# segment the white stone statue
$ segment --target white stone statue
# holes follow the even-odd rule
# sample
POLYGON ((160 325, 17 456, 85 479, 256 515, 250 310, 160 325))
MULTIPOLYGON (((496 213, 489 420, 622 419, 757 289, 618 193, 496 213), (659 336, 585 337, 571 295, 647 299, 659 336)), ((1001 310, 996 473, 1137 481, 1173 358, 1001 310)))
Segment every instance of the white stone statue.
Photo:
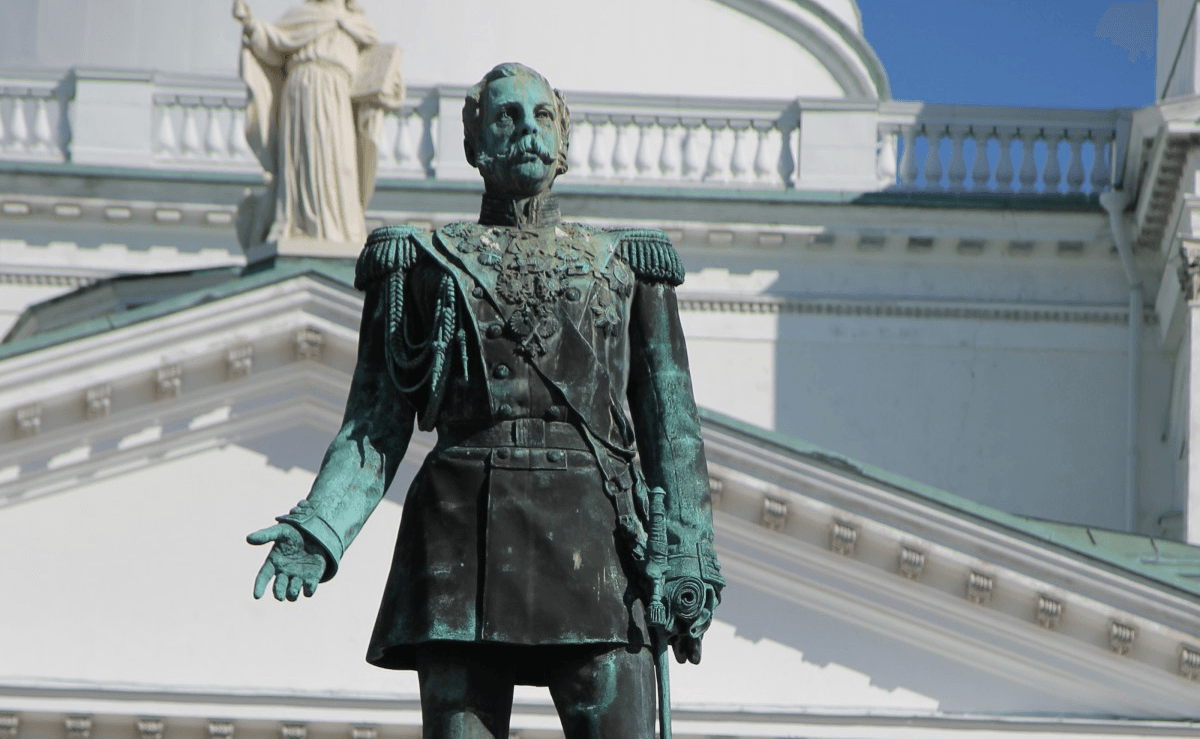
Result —
POLYGON ((398 110, 404 97, 397 48, 380 44, 377 33, 354 0, 309 0, 289 10, 275 25, 254 18, 245 0, 234 0, 232 15, 244 25, 241 74, 248 88, 246 140, 262 164, 268 188, 266 194, 248 195, 239 209, 238 234, 250 257, 279 253, 356 256, 365 239, 364 209, 374 191, 377 135, 385 108, 398 110))

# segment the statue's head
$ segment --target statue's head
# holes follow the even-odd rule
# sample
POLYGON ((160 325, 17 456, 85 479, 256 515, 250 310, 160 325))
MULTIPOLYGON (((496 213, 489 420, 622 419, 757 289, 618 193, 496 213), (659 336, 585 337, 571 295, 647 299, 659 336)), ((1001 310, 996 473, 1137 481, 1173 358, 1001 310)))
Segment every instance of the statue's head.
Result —
POLYGON ((566 172, 570 125, 569 111, 560 93, 539 73, 521 64, 505 63, 494 68, 468 92, 463 110, 464 146, 468 162, 480 171, 490 194, 514 197, 528 197, 548 190, 556 176, 566 172))

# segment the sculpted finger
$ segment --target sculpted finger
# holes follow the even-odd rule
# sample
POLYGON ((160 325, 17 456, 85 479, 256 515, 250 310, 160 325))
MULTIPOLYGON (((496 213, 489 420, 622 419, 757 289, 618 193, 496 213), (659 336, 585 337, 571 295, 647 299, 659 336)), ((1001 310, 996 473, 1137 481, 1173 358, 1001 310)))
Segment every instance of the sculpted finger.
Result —
POLYGON ((281 601, 285 600, 289 577, 282 573, 277 573, 275 579, 273 593, 276 600, 281 601))
POLYGON ((290 578, 286 593, 287 600, 294 602, 298 599, 303 583, 302 578, 294 576, 290 578))
POLYGON ((266 588, 271 579, 275 574, 275 569, 269 558, 260 569, 255 581, 253 594, 255 599, 260 599, 266 591, 266 588))
POLYGON ((318 585, 318 581, 315 579, 307 579, 304 584, 304 593, 306 597, 311 597, 314 595, 318 585))
POLYGON ((286 535, 286 531, 283 524, 278 524, 253 532, 246 537, 246 541, 253 545, 260 545, 272 542, 278 540, 286 535))

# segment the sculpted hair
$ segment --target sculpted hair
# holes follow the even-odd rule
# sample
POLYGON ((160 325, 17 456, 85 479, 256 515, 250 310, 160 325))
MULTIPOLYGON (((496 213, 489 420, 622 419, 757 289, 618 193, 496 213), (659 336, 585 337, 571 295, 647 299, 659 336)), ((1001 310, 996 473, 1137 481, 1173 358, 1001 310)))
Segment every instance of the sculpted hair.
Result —
POLYGON ((546 78, 533 69, 518 63, 504 63, 493 68, 475 85, 466 94, 462 115, 464 134, 464 150, 469 164, 473 167, 477 166, 477 144, 482 127, 481 112, 483 98, 492 82, 501 78, 512 77, 520 72, 540 81, 553 91, 561 142, 557 157, 557 175, 564 174, 568 169, 567 157, 570 133, 570 116, 569 109, 560 91, 552 87, 546 78))

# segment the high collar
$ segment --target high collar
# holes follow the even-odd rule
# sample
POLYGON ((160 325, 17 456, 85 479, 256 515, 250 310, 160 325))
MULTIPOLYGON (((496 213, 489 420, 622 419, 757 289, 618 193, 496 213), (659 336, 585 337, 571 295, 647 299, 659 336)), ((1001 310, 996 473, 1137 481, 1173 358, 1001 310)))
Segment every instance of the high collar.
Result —
POLYGON ((487 193, 483 195, 479 220, 480 225, 509 226, 521 228, 533 228, 554 225, 560 221, 560 213, 557 201, 550 190, 528 198, 518 199, 496 196, 487 193))

